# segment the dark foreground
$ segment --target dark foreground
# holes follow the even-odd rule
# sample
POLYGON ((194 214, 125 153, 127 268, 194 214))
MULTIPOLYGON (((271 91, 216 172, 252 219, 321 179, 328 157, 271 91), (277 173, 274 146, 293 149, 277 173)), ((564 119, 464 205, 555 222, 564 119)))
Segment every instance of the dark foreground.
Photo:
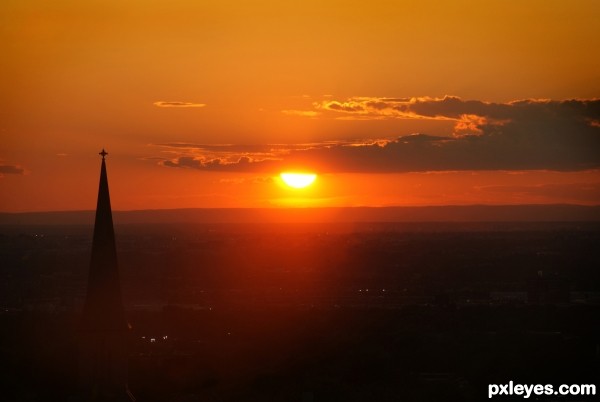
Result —
MULTIPOLYGON (((427 224, 147 226, 129 225, 116 228, 123 287, 130 325, 130 387, 139 401, 479 401, 487 399, 488 384, 597 384, 600 373, 600 229, 597 224, 568 223, 506 224, 432 224, 427 224)), ((2 400, 68 400, 77 382, 77 320, 85 289, 91 230, 85 227, 5 227, 0 231, 1 281, 0 350, 2 400)), ((536 396, 539 401, 593 400, 597 397, 536 396)))

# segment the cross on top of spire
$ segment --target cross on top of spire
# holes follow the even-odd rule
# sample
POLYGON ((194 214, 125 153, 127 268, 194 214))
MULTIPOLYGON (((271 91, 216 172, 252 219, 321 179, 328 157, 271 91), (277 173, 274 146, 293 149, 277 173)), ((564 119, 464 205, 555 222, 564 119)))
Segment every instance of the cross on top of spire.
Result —
POLYGON ((103 148, 101 152, 98 154, 101 155, 103 160, 104 160, 106 155, 108 155, 108 151, 107 153, 104 148, 103 148))

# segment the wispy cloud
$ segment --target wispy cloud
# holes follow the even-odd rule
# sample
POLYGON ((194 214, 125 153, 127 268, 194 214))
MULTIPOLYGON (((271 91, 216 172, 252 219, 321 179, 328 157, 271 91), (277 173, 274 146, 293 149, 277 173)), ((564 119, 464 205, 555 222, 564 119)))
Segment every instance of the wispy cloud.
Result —
MULTIPOLYGON (((160 164, 167 167, 191 168, 200 170, 215 171, 229 171, 266 172, 276 170, 298 155, 314 152, 318 150, 341 146, 351 147, 377 143, 377 140, 369 140, 365 141, 327 141, 315 143, 287 144, 257 144, 253 145, 219 144, 171 143, 153 144, 157 147, 161 147, 162 153, 172 155, 171 159, 162 158, 160 164)), ((379 140, 383 144, 389 140, 379 140)))
POLYGON ((283 110, 282 113, 288 115, 294 116, 309 117, 316 117, 320 115, 321 115, 321 113, 317 111, 311 110, 283 110))
POLYGON ((494 103, 479 101, 463 101, 458 97, 447 97, 441 98, 352 98, 344 101, 326 100, 315 105, 316 111, 358 119, 404 118, 450 120, 454 122, 454 137, 442 137, 420 134, 377 140, 355 141, 338 141, 308 144, 282 145, 209 145, 182 143, 160 144, 171 155, 161 162, 164 166, 213 171, 274 171, 289 168, 308 168, 321 172, 413 172, 459 170, 545 170, 568 171, 600 169, 600 99, 555 101, 547 100, 522 100, 504 103, 494 103))
POLYGON ((165 108, 201 108, 206 106, 206 104, 202 103, 183 102, 179 101, 158 101, 153 103, 155 106, 165 108))

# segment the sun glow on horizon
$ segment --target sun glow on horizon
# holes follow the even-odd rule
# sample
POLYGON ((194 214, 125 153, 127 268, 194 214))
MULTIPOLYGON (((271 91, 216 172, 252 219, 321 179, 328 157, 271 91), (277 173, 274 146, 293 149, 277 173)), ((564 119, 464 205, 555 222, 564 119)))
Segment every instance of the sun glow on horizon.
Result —
POLYGON ((312 173, 298 173, 284 172, 279 175, 283 181, 287 186, 298 189, 304 188, 312 184, 316 180, 317 175, 312 173))

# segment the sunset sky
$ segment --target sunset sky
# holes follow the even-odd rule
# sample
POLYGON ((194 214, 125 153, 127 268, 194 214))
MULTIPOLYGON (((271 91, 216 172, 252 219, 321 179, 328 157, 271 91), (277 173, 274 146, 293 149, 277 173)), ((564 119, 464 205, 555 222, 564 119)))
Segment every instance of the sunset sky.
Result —
POLYGON ((105 147, 113 210, 207 207, 353 206, 564 203, 599 205, 600 197, 600 1, 550 1, 355 1, 305 0, 301 1, 115 0, 4 0, 0 5, 0 212, 94 209, 100 166, 99 150, 105 147), (289 189, 277 177, 287 169, 318 173, 316 183, 304 189, 289 189))

